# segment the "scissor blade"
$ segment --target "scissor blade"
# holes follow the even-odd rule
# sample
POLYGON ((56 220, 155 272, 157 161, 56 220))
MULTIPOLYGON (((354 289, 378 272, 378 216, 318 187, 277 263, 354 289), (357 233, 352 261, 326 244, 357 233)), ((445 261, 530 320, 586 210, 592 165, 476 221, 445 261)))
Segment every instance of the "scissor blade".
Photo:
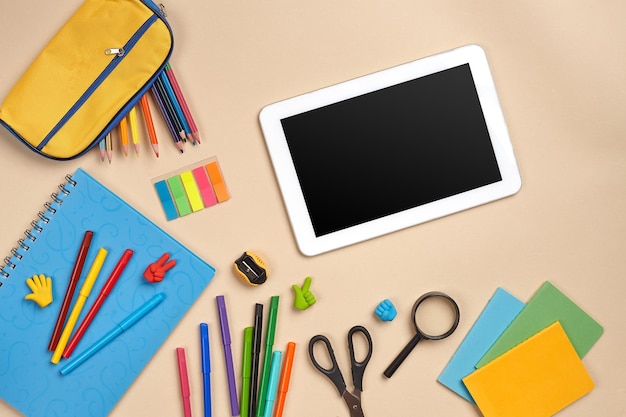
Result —
POLYGON ((361 406, 361 402, 360 398, 351 393, 344 389, 342 396, 345 402, 349 409, 351 417, 365 417, 361 406))

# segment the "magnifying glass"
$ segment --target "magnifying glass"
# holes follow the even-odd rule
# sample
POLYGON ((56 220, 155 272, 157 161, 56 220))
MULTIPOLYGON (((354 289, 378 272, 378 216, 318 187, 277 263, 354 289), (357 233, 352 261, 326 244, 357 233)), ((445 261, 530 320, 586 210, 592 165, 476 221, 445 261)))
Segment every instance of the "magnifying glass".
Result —
POLYGON ((416 334, 414 336, 387 368, 383 373, 387 378, 391 377, 415 347, 422 339, 427 340, 441 340, 451 335, 456 329, 459 323, 460 317, 460 312, 457 304, 451 297, 446 294, 441 292, 434 291, 424 294, 418 298, 414 304, 412 310, 412 315, 416 334), (420 307, 427 299, 440 298, 448 302, 453 310, 453 320, 452 324, 447 331, 437 334, 429 334, 422 330, 418 324, 417 314, 420 307))

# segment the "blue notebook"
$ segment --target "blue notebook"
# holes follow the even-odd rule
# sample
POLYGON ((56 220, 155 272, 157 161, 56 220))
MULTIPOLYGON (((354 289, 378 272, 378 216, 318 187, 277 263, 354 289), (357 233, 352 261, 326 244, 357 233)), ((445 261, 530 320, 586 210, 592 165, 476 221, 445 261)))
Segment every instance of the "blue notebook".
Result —
POLYGON ((193 253, 85 172, 79 168, 59 189, 27 234, 0 270, 0 398, 28 417, 49 416, 104 416, 108 414, 214 276, 215 269, 193 253), (62 359, 58 366, 49 362, 53 353, 47 350, 50 338, 84 234, 88 230, 95 232, 74 297, 75 299, 99 248, 106 248, 108 254, 76 326, 80 323, 125 249, 130 248, 135 252, 115 286, 74 351, 72 358, 78 355, 157 293, 162 292, 167 296, 160 305, 70 374, 62 376, 58 370, 71 359, 62 359), (32 292, 24 281, 36 274, 51 276, 53 283, 53 303, 44 308, 23 297, 32 292), (167 252, 176 263, 161 282, 150 283, 142 276, 145 269, 167 252))
POLYGON ((476 404, 470 393, 462 381, 463 378, 475 371, 475 365, 483 356, 525 306, 523 302, 501 288, 497 289, 468 333, 465 337, 455 353, 439 376, 438 381, 470 402, 476 404))

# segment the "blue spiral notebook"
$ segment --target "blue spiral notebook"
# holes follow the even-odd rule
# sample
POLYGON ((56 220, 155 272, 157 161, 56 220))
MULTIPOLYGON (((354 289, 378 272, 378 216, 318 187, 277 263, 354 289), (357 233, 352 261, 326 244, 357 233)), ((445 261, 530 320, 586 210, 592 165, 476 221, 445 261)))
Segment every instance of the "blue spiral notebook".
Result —
POLYGON ((0 270, 0 398, 28 417, 51 416, 106 416, 139 374, 214 276, 215 269, 165 232, 84 171, 79 168, 58 190, 37 219, 0 270), (75 299, 99 248, 105 248, 109 253, 78 321, 80 323, 125 249, 132 249, 134 253, 118 281, 74 351, 72 358, 79 354, 157 293, 166 293, 165 301, 70 374, 63 376, 58 370, 71 359, 63 359, 57 366, 50 362, 52 352, 48 351, 48 344, 84 234, 88 230, 94 231, 93 238, 75 294, 75 299), (23 297, 32 292, 24 281, 36 274, 51 276, 53 283, 53 303, 44 308, 23 297), (165 253, 177 262, 161 282, 149 283, 143 276, 143 271, 165 253))

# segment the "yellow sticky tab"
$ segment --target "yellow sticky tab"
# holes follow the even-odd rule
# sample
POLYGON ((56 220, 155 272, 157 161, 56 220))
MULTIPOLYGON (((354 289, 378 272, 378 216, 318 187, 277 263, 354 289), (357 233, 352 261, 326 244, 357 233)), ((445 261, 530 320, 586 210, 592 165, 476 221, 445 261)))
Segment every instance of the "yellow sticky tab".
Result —
POLYGON ((480 409, 484 417, 545 417, 551 416, 591 391, 595 387, 593 382, 559 322, 555 322, 463 379, 463 381, 480 409))
POLYGON ((180 174, 184 189, 190 203, 193 212, 199 211, 204 208, 204 205, 200 194, 191 171, 187 171, 180 174))

